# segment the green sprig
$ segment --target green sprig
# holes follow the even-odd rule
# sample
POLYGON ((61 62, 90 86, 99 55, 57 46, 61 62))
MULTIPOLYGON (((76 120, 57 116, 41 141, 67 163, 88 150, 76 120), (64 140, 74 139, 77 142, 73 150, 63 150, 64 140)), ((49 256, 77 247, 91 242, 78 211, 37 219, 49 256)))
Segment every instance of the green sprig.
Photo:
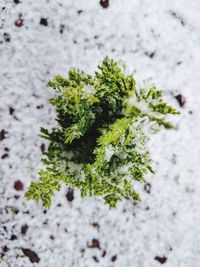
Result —
POLYGON ((49 101, 51 105, 55 106, 57 115, 58 128, 50 132, 50 131, 41 127, 41 137, 51 141, 48 150, 44 155, 42 160, 45 167, 39 173, 40 178, 38 182, 32 182, 26 194, 27 199, 32 199, 36 201, 42 200, 44 207, 50 207, 53 196, 55 192, 60 190, 62 184, 79 189, 82 197, 91 196, 100 196, 111 208, 115 207, 117 202, 125 199, 140 200, 140 196, 134 189, 134 182, 146 182, 145 176, 149 172, 154 173, 151 164, 151 159, 146 150, 146 144, 152 132, 157 132, 160 127, 173 128, 172 124, 164 119, 167 114, 179 114, 176 109, 168 105, 163 99, 163 92, 154 86, 149 89, 138 89, 133 75, 125 75, 122 70, 119 64, 113 60, 106 57, 93 76, 84 73, 84 72, 74 69, 69 70, 67 79, 57 75, 54 80, 47 83, 56 91, 57 95, 49 101))

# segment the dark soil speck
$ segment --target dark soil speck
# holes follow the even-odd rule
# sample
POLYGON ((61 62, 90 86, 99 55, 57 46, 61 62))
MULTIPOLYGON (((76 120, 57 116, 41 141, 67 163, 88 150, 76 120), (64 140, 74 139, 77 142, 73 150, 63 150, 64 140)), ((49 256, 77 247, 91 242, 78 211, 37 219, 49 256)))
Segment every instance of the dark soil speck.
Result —
POLYGON ((40 259, 37 254, 33 251, 29 249, 25 248, 22 248, 22 251, 24 255, 28 257, 31 263, 37 262, 37 264, 40 260, 40 259))
POLYGON ((21 3, 20 0, 13 0, 14 3, 17 4, 21 3))
POLYGON ((2 155, 1 158, 1 159, 5 159, 8 158, 9 155, 6 153, 2 155))
POLYGON ((117 255, 115 255, 111 257, 111 261, 114 262, 117 260, 117 255))
POLYGON ((92 241, 88 246, 88 248, 96 248, 100 249, 100 243, 98 239, 93 239, 92 241))
POLYGON ((35 107, 38 109, 41 109, 45 106, 43 105, 39 105, 35 107))
POLYGON ((12 241, 17 239, 17 236, 13 234, 12 234, 10 238, 11 241, 12 239, 12 241))
POLYGON ((95 256, 92 257, 95 262, 99 262, 98 258, 95 256))
POLYGON ((151 184, 148 183, 144 185, 144 190, 148 193, 152 192, 151 191, 151 184))
POLYGON ((28 229, 28 225, 26 224, 25 224, 21 226, 21 234, 24 235, 26 234, 28 229))
POLYGON ((15 181, 14 186, 15 190, 18 191, 22 191, 24 189, 24 185, 20 180, 16 180, 18 181, 15 181))
POLYGON ((178 102, 181 108, 182 107, 185 105, 186 101, 184 96, 180 94, 176 95, 175 97, 178 102))
POLYGON ((98 230, 100 229, 100 225, 97 223, 95 222, 91 224, 92 226, 98 230))
POLYGON ((3 258, 5 255, 5 253, 1 252, 0 254, 0 258, 3 258))
POLYGON ((150 58, 154 58, 156 52, 155 51, 153 52, 145 52, 145 55, 149 57, 150 58))
POLYGON ((18 18, 15 22, 15 26, 19 27, 23 26, 24 22, 25 21, 21 18, 18 18))
POLYGON ((107 252, 106 251, 105 249, 102 254, 102 257, 105 257, 107 252))
POLYGON ((13 107, 9 107, 9 111, 10 115, 14 115, 12 114, 16 111, 15 110, 13 107))
POLYGON ((182 17, 175 12, 174 11, 170 11, 171 15, 175 18, 180 22, 182 26, 185 26, 185 23, 182 17))
POLYGON ((6 132, 3 128, 0 132, 0 141, 4 140, 6 138, 7 130, 6 132))
POLYGON ((47 26, 48 26, 48 22, 46 18, 41 18, 40 21, 40 25, 47 26))
POLYGON ((109 5, 109 0, 100 0, 100 4, 103 8, 107 8, 109 5))
POLYGON ((154 259, 160 263, 163 264, 167 261, 167 258, 165 256, 161 257, 160 256, 156 256, 154 259))
POLYGON ((72 188, 68 188, 68 193, 67 191, 66 197, 69 202, 72 202, 74 199, 74 189, 72 188))
POLYGON ((80 15, 82 12, 83 14, 83 10, 79 10, 76 12, 80 15))
POLYGON ((4 39, 6 42, 10 42, 11 38, 9 33, 4 33, 3 35, 4 39))
POLYGON ((62 35, 63 34, 65 26, 62 24, 61 23, 59 31, 62 35))
POLYGON ((5 252, 5 253, 10 249, 5 245, 6 246, 2 247, 3 252, 5 252))
POLYGON ((43 142, 40 147, 42 153, 46 152, 45 151, 45 144, 43 142))

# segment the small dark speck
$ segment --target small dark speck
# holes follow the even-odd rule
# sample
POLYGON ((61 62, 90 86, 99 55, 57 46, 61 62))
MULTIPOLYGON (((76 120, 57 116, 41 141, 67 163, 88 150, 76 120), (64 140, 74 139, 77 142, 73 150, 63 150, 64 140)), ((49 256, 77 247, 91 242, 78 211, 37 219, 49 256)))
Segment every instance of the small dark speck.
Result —
POLYGON ((6 42, 10 42, 11 38, 9 33, 4 33, 3 35, 4 39, 6 42))
POLYGON ((193 111, 191 110, 188 111, 189 114, 193 114, 193 111))
POLYGON ((51 235, 48 237, 52 240, 54 240, 56 238, 52 235, 51 235))
POLYGON ((61 24, 60 27, 59 32, 62 34, 64 31, 65 25, 61 24))
POLYGON ((98 230, 100 229, 100 225, 96 222, 92 223, 91 225, 98 230))
POLYGON ((45 106, 41 104, 41 105, 36 106, 37 109, 41 109, 45 106))
POLYGON ((28 225, 26 224, 25 224, 21 226, 21 234, 24 235, 26 234, 28 229, 28 225))
POLYGON ((19 27, 23 26, 24 22, 25 21, 21 18, 18 18, 15 22, 15 26, 19 27))
POLYGON ((0 258, 3 258, 5 255, 5 253, 1 252, 0 254, 0 258))
POLYGON ((0 258, 3 258, 5 255, 5 253, 1 252, 0 254, 0 258))
POLYGON ((66 197, 69 202, 72 202, 74 199, 74 189, 72 188, 68 188, 68 193, 67 191, 66 197))
POLYGON ((16 111, 15 110, 13 107, 9 107, 9 111, 10 115, 14 115, 12 114, 16 111))
POLYGON ((83 13, 83 10, 78 10, 77 12, 79 15, 83 13))
POLYGON ((12 1, 16 4, 22 3, 18 0, 14 0, 12 1))
POLYGON ((9 249, 6 245, 2 248, 3 252, 5 252, 6 253, 9 249))
POLYGON ((7 147, 6 147, 3 149, 7 152, 9 152, 11 150, 7 147))
POLYGON ((5 7, 2 7, 2 10, 5 10, 5 7))
POLYGON ((80 251, 82 254, 86 251, 85 250, 84 248, 81 248, 80 251))
POLYGON ((171 15, 178 20, 179 20, 179 21, 182 25, 183 27, 185 24, 185 23, 182 17, 178 15, 177 14, 176 12, 172 11, 170 11, 171 15))
POLYGON ((29 249, 25 248, 22 248, 22 253, 23 251, 24 255, 28 257, 31 263, 37 262, 37 264, 40 260, 40 259, 37 254, 33 251, 29 249))
POLYGON ((24 185, 20 180, 16 180, 18 181, 15 181, 14 186, 15 190, 18 191, 22 191, 24 189, 24 185))
POLYGON ((109 5, 109 0, 100 0, 100 4, 103 8, 107 8, 109 5))
POLYGON ((115 255, 111 257, 111 261, 114 262, 117 260, 117 255, 115 255))
POLYGON ((40 21, 40 25, 47 26, 48 26, 48 22, 46 18, 41 18, 40 21))
POLYGON ((156 52, 155 51, 153 52, 145 52, 145 55, 149 57, 150 58, 154 58, 156 52))
POLYGON ((95 256, 92 257, 95 262, 99 262, 98 258, 95 256))
POLYGON ((102 254, 102 257, 105 257, 106 253, 107 253, 105 249, 102 254))
POLYGON ((10 238, 11 241, 12 239, 12 241, 17 239, 17 236, 13 234, 12 234, 10 238))
POLYGON ((31 95, 35 97, 35 98, 39 98, 40 97, 36 94, 34 93, 31 95))
POLYGON ((179 61, 175 64, 180 65, 184 62, 180 61, 179 61))
POLYGON ((186 101, 184 96, 180 94, 176 95, 175 97, 178 102, 181 108, 182 107, 185 105, 186 101))
POLYGON ((88 246, 88 248, 96 248, 100 249, 100 243, 98 239, 93 239, 92 241, 88 246))
POLYGON ((5 159, 8 158, 9 155, 6 153, 2 155, 1 158, 1 159, 5 159))
POLYGON ((160 263, 163 264, 167 261, 167 258, 165 256, 161 257, 160 256, 156 256, 154 259, 160 263))
POLYGON ((195 189, 191 187, 186 187, 185 190, 187 193, 194 193, 195 191, 195 189))
POLYGON ((4 140, 6 138, 7 130, 6 132, 3 128, 0 132, 0 141, 4 140))
POLYGON ((174 211, 172 212, 172 216, 176 216, 177 213, 174 211))
POLYGON ((45 149, 45 144, 43 142, 40 147, 42 153, 44 153, 45 149))
POLYGON ((151 191, 151 184, 148 183, 144 185, 144 190, 148 193, 152 192, 151 191))

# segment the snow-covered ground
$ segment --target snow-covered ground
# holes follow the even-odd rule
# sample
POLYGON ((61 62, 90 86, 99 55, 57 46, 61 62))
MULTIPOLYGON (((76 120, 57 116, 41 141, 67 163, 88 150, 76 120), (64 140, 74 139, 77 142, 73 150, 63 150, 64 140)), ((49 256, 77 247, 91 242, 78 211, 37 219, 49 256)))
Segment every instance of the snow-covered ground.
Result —
POLYGON ((65 0, 0 0, 0 161, 0 267, 91 267, 95 266, 110 267, 158 267, 162 265, 168 267, 200 267, 200 261, 200 87, 200 0, 170 0, 166 1, 154 0, 110 0, 109 8, 103 8, 97 0, 79 0, 75 1, 65 0), (182 112, 182 116, 173 120, 177 126, 177 131, 163 131, 152 138, 149 148, 157 170, 156 175, 149 178, 151 186, 145 188, 141 184, 142 202, 134 206, 129 200, 119 204, 116 210, 110 210, 98 199, 80 199, 79 192, 75 191, 73 197, 66 187, 56 195, 51 209, 47 211, 33 202, 27 202, 24 198, 24 193, 31 181, 36 181, 40 165, 41 151, 48 146, 38 136, 40 126, 53 128, 55 114, 46 101, 54 94, 47 86, 47 80, 59 73, 65 75, 69 67, 77 67, 92 73, 105 55, 125 61, 130 71, 134 71, 139 85, 145 80, 150 79, 165 91, 167 99, 182 112), (179 94, 185 97, 186 103, 182 108, 174 97, 179 94))

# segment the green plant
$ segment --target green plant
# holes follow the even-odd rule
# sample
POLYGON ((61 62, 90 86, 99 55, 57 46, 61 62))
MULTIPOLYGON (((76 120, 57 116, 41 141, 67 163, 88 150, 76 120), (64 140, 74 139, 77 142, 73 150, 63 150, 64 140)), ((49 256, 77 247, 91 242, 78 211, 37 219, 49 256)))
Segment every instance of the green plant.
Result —
POLYGON ((47 129, 41 128, 41 136, 50 141, 49 147, 42 160, 46 168, 41 170, 39 174, 40 178, 39 182, 32 182, 26 195, 27 199, 33 199, 38 202, 41 198, 44 207, 50 207, 51 203, 51 199, 55 191, 60 189, 62 183, 80 190, 82 197, 91 196, 100 196, 111 208, 116 206, 116 202, 126 199, 140 200, 139 194, 134 190, 133 181, 145 182, 145 176, 149 171, 153 173, 150 157, 146 150, 146 145, 150 133, 157 132, 162 125, 166 128, 173 128, 173 125, 164 119, 164 115, 171 114, 180 114, 175 109, 162 100, 163 93, 154 86, 149 89, 138 89, 133 75, 125 75, 119 64, 113 60, 106 57, 93 76, 84 73, 84 72, 74 69, 69 70, 67 79, 57 75, 54 80, 48 83, 57 93, 56 97, 48 101, 56 108, 57 116, 58 128, 50 132, 47 129))

